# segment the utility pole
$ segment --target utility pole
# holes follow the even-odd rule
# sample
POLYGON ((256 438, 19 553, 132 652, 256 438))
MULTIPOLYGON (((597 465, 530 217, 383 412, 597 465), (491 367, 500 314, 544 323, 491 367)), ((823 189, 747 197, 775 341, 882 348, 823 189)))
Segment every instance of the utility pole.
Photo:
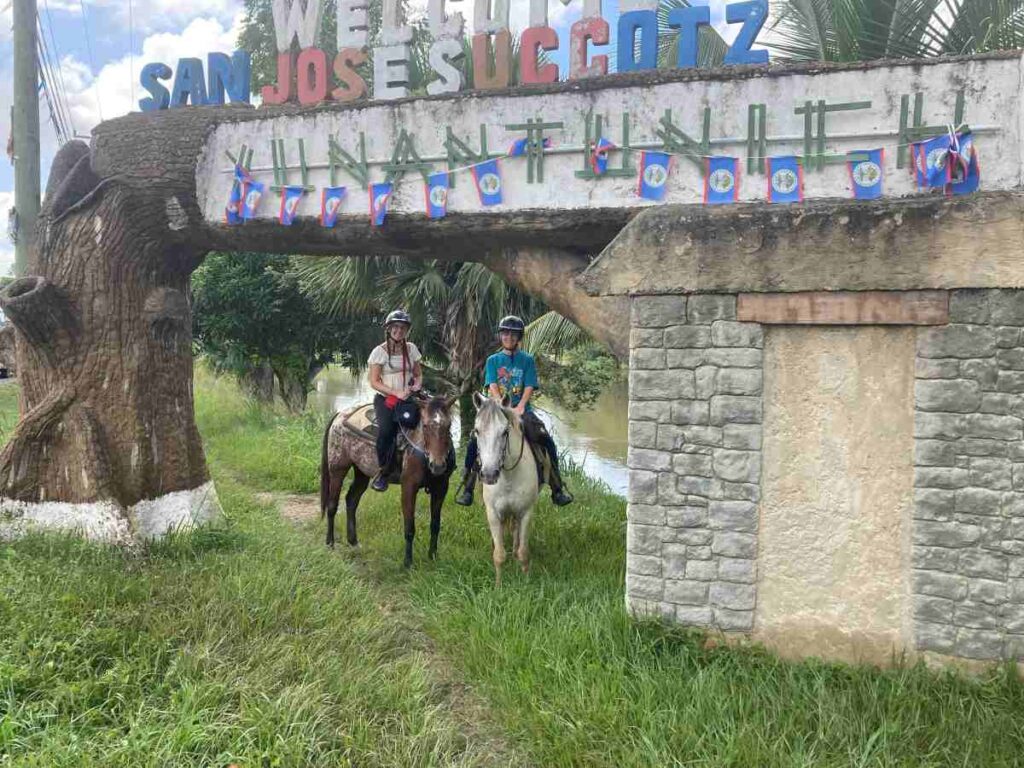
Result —
POLYGON ((18 218, 17 237, 15 248, 15 275, 20 276, 24 274, 28 261, 29 252, 34 242, 37 218, 40 206, 40 137, 37 53, 37 0, 13 0, 14 93, 13 98, 13 128, 15 179, 15 206, 18 218))

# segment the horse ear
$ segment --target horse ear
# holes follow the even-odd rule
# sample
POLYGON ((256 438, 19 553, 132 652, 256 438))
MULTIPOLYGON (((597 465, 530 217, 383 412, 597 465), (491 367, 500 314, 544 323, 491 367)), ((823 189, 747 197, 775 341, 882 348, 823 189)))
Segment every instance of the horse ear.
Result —
POLYGON ((485 401, 485 399, 480 392, 473 392, 473 400, 474 406, 478 409, 480 409, 485 401))

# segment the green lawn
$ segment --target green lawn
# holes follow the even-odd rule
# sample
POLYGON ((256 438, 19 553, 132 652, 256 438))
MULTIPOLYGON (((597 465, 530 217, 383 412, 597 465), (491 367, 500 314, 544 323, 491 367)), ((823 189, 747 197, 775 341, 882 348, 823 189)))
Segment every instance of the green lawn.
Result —
MULTIPOLYGON (((296 418, 243 405, 232 385, 201 373, 197 378, 197 412, 212 472, 230 521, 224 529, 186 536, 134 556, 55 537, 39 537, 0 548, 0 765, 182 766, 427 765, 662 766, 1002 766, 1024 762, 1024 688, 1006 668, 974 681, 913 666, 890 671, 813 662, 785 664, 756 649, 705 647, 698 634, 628 619, 623 606, 625 503, 576 477, 577 504, 560 510, 542 501, 531 540, 534 570, 527 579, 508 566, 504 588, 495 591, 483 510, 446 504, 438 562, 426 561, 426 499, 421 501, 415 567, 407 573, 400 566, 403 541, 397 494, 366 494, 359 519, 361 550, 326 550, 319 518, 296 526, 253 498, 258 491, 315 492, 322 419, 296 418)), ((0 427, 9 425, 14 399, 0 387, 0 427)))

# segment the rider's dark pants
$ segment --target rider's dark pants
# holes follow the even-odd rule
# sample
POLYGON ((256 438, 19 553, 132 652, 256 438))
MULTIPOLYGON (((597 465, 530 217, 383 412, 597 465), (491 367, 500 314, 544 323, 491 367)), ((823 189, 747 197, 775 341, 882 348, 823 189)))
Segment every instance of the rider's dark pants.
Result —
MULTIPOLYGON (((522 418, 523 429, 528 440, 533 444, 543 446, 548 453, 554 473, 558 475, 558 451, 553 439, 541 420, 533 411, 526 411, 522 418)), ((478 458, 478 447, 475 435, 468 441, 464 467, 467 472, 475 468, 478 458)))
POLYGON ((398 430, 398 425, 394 417, 394 411, 385 406, 385 399, 383 395, 377 394, 374 399, 374 407, 378 429, 378 434, 376 440, 376 450, 378 461, 378 466, 382 468, 388 467, 392 462, 398 430))

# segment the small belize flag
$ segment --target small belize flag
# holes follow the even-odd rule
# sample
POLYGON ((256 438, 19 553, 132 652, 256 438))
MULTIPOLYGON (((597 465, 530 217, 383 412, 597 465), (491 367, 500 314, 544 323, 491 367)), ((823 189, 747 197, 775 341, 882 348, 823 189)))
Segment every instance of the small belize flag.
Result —
POLYGON ((500 170, 497 159, 492 159, 476 165, 472 167, 472 173, 482 205, 487 206, 502 204, 502 184, 500 174, 500 170))
POLYGON ((242 186, 247 179, 251 179, 250 175, 239 165, 236 164, 228 203, 225 209, 225 220, 228 225, 236 225, 242 222, 241 212, 242 200, 242 186))
POLYGON ((425 186, 426 209, 428 217, 432 219, 438 219, 446 216, 447 212, 449 177, 447 172, 438 172, 430 175, 425 186))
POLYGON ((279 212, 279 221, 282 225, 289 226, 292 224, 296 216, 297 207, 305 191, 302 186, 285 186, 281 192, 281 202, 279 212))
MULTIPOLYGON (((506 156, 513 157, 525 155, 529 144, 529 138, 521 138, 514 141, 509 147, 506 156)), ((551 148, 552 143, 550 138, 544 137, 541 144, 543 149, 551 148)))
POLYGON ((384 222, 392 195, 393 189, 393 184, 389 182, 383 182, 381 183, 371 184, 369 190, 369 198, 371 222, 373 226, 382 226, 384 222))
POLYGON ((863 150, 849 153, 850 158, 847 163, 851 184, 855 199, 876 199, 882 196, 883 188, 884 148, 873 150, 863 150), (862 159, 851 159, 856 156, 862 159))
POLYGON ((637 188, 637 194, 643 198, 659 201, 663 199, 666 193, 671 164, 671 157, 668 153, 643 151, 641 155, 641 160, 637 188))
POLYGON ((333 228, 337 221, 339 209, 347 191, 345 186, 340 186, 336 187, 325 187, 322 191, 321 201, 320 222, 322 226, 329 228, 333 228))
POLYGON ((768 181, 768 195, 770 203, 784 203, 801 202, 803 198, 803 172, 802 167, 797 156, 767 157, 768 181))
POLYGON ((241 213, 242 220, 250 220, 254 219, 264 191, 264 184, 256 181, 250 178, 241 184, 241 190, 242 204, 241 213))
POLYGON ((592 146, 590 161, 591 167, 594 174, 600 176, 605 174, 607 170, 609 155, 610 151, 617 148, 616 145, 605 137, 600 137, 592 146))
POLYGON ((956 196, 970 194, 978 190, 980 183, 980 166, 976 149, 972 137, 968 135, 959 139, 959 147, 955 162, 951 169, 951 180, 946 189, 946 194, 956 196))
POLYGON ((731 204, 738 200, 739 190, 738 159, 731 157, 710 157, 705 159, 704 192, 703 203, 712 205, 721 204, 731 204))
POLYGON ((949 135, 943 135, 912 145, 914 161, 915 178, 919 187, 943 187, 950 181, 948 165, 948 158, 951 146, 951 140, 949 135))

